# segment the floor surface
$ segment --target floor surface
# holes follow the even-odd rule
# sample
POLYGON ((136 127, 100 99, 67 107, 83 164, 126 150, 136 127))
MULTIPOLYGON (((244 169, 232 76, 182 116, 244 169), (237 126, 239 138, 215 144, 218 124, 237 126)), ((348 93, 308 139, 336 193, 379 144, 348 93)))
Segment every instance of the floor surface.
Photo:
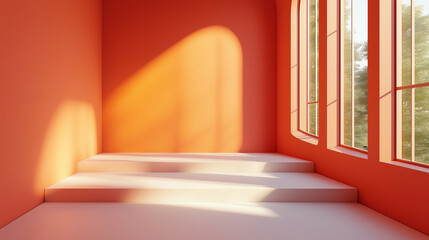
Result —
POLYGON ((429 239, 429 237, 357 203, 189 203, 182 203, 143 204, 135 203, 44 203, 11 223, 0 230, 0 240, 67 240, 71 239, 88 240, 200 240, 300 240, 385 240, 418 240, 429 239))

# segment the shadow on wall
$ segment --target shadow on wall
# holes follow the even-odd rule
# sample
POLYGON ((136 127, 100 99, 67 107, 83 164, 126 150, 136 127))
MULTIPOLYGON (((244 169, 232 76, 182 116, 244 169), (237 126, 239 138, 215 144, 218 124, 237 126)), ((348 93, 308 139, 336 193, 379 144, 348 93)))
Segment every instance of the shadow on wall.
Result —
POLYGON ((217 152, 234 152, 239 151, 242 144, 243 118, 242 96, 243 80, 243 58, 241 43, 232 31, 222 26, 210 26, 197 31, 189 35, 165 51, 143 67, 114 90, 104 102, 103 115, 108 121, 103 130, 105 135, 116 141, 107 141, 104 147, 112 151, 137 151, 141 149, 157 151, 178 152, 196 151, 217 152))

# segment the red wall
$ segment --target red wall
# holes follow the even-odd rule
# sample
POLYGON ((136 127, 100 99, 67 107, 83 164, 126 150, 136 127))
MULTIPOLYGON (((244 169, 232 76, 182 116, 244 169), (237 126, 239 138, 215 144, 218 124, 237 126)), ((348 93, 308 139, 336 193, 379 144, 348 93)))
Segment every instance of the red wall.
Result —
POLYGON ((26 0, 2 1, 0 5, 0 36, 0 143, 2 151, 0 173, 0 228, 11 221, 44 201, 44 188, 70 175, 75 171, 77 162, 97 153, 100 147, 101 99, 101 2, 97 0, 41 0, 35 1, 26 0))
POLYGON ((269 152, 276 151, 276 18, 275 2, 270 0, 179 0, 154 1, 146 0, 104 0, 103 5, 103 152, 269 152))
MULTIPOLYGON (((317 172, 355 187, 359 188, 359 201, 363 204, 424 233, 429 234, 429 223, 427 219, 429 215, 429 193, 428 189, 429 177, 428 171, 422 171, 379 161, 380 146, 379 133, 379 87, 378 82, 379 70, 379 29, 378 25, 379 11, 378 1, 369 1, 369 22, 374 24, 369 24, 369 84, 368 88, 369 116, 369 146, 368 159, 359 158, 327 149, 326 137, 327 133, 326 128, 327 84, 327 63, 321 59, 327 59, 326 42, 326 15, 326 0, 320 1, 320 54, 321 63, 320 68, 320 138, 318 146, 296 139, 290 132, 291 121, 290 88, 290 13, 291 9, 290 0, 277 0, 278 34, 278 152, 314 161, 317 172)), ((390 141, 388 138, 382 141, 390 141)))

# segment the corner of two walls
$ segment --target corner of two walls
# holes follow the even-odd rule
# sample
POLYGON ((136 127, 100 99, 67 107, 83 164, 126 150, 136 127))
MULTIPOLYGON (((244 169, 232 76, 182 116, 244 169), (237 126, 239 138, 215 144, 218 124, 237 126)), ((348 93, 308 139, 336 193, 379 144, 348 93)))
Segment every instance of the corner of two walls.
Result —
POLYGON ((2 148, 2 155, 0 171, 0 189, 2 193, 0 197, 0 228, 44 201, 44 189, 49 186, 73 174, 76 170, 77 162, 101 151, 101 0, 41 0, 37 1, 19 0, 17 1, 3 1, 0 10, 1 17, 0 28, 2 35, 0 39, 0 123, 0 140, 2 148))
POLYGON ((78 162, 101 151, 178 152, 276 152, 276 25, 274 1, 256 0, 171 1, 160 3, 151 1, 71 0, 37 0, 6 1, 0 10, 1 20, 0 59, 0 109, 2 113, 0 128, 0 140, 3 151, 0 172, 0 188, 3 193, 0 199, 0 228, 44 201, 44 189, 74 173, 78 162))

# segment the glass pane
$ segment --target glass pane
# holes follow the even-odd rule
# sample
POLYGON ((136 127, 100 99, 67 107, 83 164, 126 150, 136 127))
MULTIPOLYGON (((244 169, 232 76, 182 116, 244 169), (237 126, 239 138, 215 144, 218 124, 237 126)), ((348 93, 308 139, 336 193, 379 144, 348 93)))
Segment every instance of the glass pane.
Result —
POLYGON ((415 16, 415 82, 416 84, 429 82, 429 0, 415 0, 414 14, 415 16))
MULTIPOLYGON (((356 76, 355 89, 355 109, 354 113, 355 123, 354 129, 355 139, 355 143, 354 147, 364 150, 368 149, 367 145, 368 143, 368 120, 367 97, 367 78, 363 79, 358 79, 356 76)), ((367 74, 367 72, 364 73, 367 74)))
POLYGON ((349 146, 353 145, 352 144, 352 118, 352 86, 351 88, 352 80, 352 46, 351 7, 351 0, 343 0, 343 21, 342 28, 343 40, 342 44, 343 50, 343 89, 343 114, 342 118, 344 127, 343 130, 343 135, 342 144, 349 146))
POLYGON ((397 113, 397 122, 399 125, 397 136, 399 138, 400 144, 398 147, 398 158, 406 160, 411 160, 411 94, 412 90, 410 89, 403 90, 397 91, 398 106, 397 113))
POLYGON ((429 99, 429 87, 421 87, 415 89, 415 161, 417 162, 429 164, 429 103, 428 105, 429 99))
POLYGON ((319 28, 318 0, 309 0, 309 59, 309 102, 314 102, 318 101, 318 74, 319 68, 318 60, 319 32, 318 26, 319 28))
POLYGON ((398 86, 406 86, 411 84, 411 38, 412 40, 411 33, 411 0, 402 0, 402 25, 401 23, 402 29, 401 33, 402 35, 402 78, 403 79, 398 78, 398 86), (402 80, 402 84, 400 81, 402 80))
POLYGON ((314 135, 318 136, 319 131, 318 130, 318 121, 319 115, 318 117, 319 112, 318 110, 319 104, 317 103, 313 103, 315 104, 309 104, 309 133, 314 135))
POLYGON ((368 134, 367 100, 368 70, 368 3, 367 1, 359 1, 343 0, 343 23, 342 27, 343 35, 343 77, 342 81, 343 115, 343 144, 363 150, 367 150, 368 134))
POLYGON ((354 44, 354 107, 355 129, 354 128, 355 137, 355 143, 354 147, 364 150, 367 150, 368 122, 367 98, 368 80, 368 46, 367 42, 368 36, 368 2, 366 1, 357 0, 353 1, 354 34, 353 38, 354 44))

